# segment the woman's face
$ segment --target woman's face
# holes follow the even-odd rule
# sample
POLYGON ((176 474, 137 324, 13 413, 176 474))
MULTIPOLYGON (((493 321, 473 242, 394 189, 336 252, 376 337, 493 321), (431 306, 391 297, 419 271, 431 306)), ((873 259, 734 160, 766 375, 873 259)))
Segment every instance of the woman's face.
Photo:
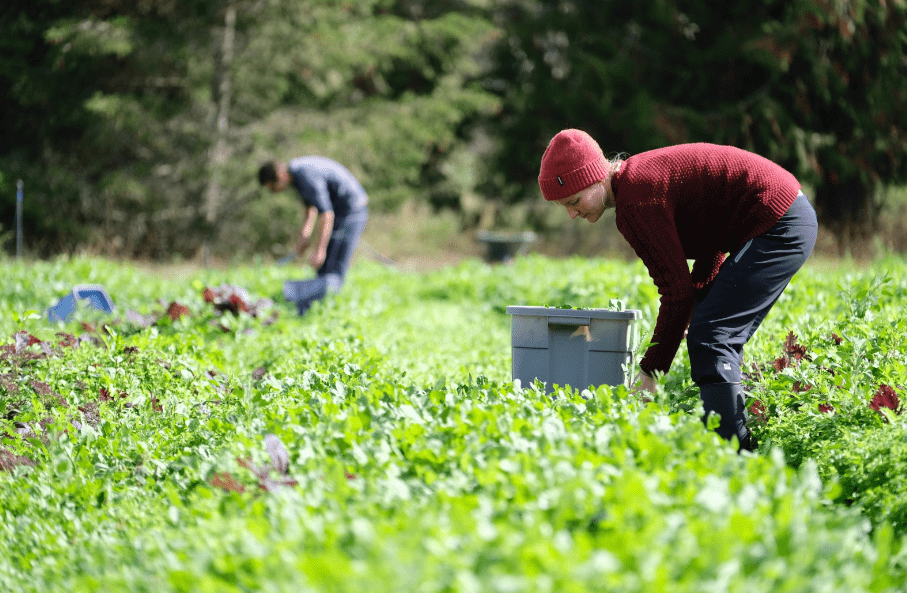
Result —
POLYGON ((572 195, 557 201, 555 203, 562 205, 567 211, 572 220, 577 217, 585 218, 588 222, 593 223, 597 221, 605 211, 605 190, 604 183, 599 182, 572 195))

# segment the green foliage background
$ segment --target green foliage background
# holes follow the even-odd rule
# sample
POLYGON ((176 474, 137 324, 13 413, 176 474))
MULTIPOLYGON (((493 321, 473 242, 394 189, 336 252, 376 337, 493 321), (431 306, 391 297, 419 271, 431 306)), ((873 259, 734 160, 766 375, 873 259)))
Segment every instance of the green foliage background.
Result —
POLYGON ((902 407, 877 413, 869 404, 882 383, 903 397, 906 372, 903 344, 907 270, 902 260, 883 260, 866 269, 812 264, 799 273, 747 349, 748 393, 766 412, 754 426, 760 445, 756 455, 739 454, 701 426, 685 357, 679 355, 655 402, 645 404, 622 387, 544 392, 511 382, 508 305, 560 302, 593 307, 614 297, 643 312, 641 333, 649 333, 657 297, 641 265, 602 260, 524 258, 507 267, 474 262, 417 275, 366 261, 354 267, 344 291, 318 304, 303 319, 278 298, 281 282, 299 271, 260 263, 223 270, 155 270, 95 259, 63 259, 30 265, 3 261, 7 289, 0 300, 2 436, 0 456, 30 459, 0 473, 0 587, 25 591, 355 591, 556 591, 593 589, 611 591, 900 591, 907 585, 905 424, 902 407), (67 324, 48 323, 41 311, 79 281, 105 284, 118 307, 111 317, 87 311, 67 324), (219 314, 201 298, 203 289, 224 282, 247 289, 252 299, 275 299, 259 316, 219 314), (774 370, 790 331, 808 356, 780 371, 774 370), (162 313, 175 300, 190 312, 175 322, 162 313), (14 336, 21 330, 44 342, 30 345, 14 336))
POLYGON ((31 252, 46 255, 86 248, 95 252, 168 260, 195 255, 205 243, 221 256, 236 257, 269 251, 272 244, 283 242, 299 221, 298 208, 288 217, 293 198, 270 200, 257 188, 256 173, 262 161, 314 154, 334 157, 364 181, 376 211, 393 210, 407 200, 457 206, 463 189, 462 170, 450 169, 448 158, 466 143, 468 123, 495 110, 497 98, 471 83, 478 73, 480 49, 492 39, 495 27, 480 13, 482 2, 434 2, 425 6, 379 0, 357 2, 238 0, 234 2, 122 5, 85 2, 55 4, 52 10, 30 3, 9 5, 0 16, 0 31, 11 52, 0 64, 0 83, 11 91, 2 98, 0 202, 5 220, 12 220, 11 185, 20 177, 26 184, 26 236, 31 252), (215 165, 211 153, 215 140, 215 87, 224 76, 230 80, 224 162, 215 165), (226 12, 231 6, 237 12, 233 58, 227 65, 222 54, 226 12), (207 220, 204 209, 208 186, 214 179, 222 189, 214 221, 207 220))
POLYGON ((521 201, 524 188, 535 181, 540 156, 551 137, 561 128, 576 127, 589 131, 607 153, 636 153, 670 144, 704 142, 734 145, 763 155, 785 166, 809 187, 821 221, 836 231, 842 244, 874 232, 882 206, 880 187, 903 184, 907 178, 907 129, 897 121, 907 102, 907 88, 900 73, 907 64, 907 3, 874 1, 710 2, 591 2, 514 0, 505 2, 508 18, 499 20, 508 42, 495 45, 491 77, 503 96, 495 130, 503 149, 493 152, 491 181, 506 202, 521 201))
POLYGON ((789 168, 811 189, 822 220, 843 244, 878 232, 885 188, 907 183, 907 133, 904 126, 907 4, 902 0, 688 3, 684 6, 665 0, 642 3, 514 0, 236 0, 130 3, 90 0, 39 3, 10 0, 0 16, 0 220, 12 221, 16 180, 26 182, 25 236, 28 252, 41 256, 80 251, 163 260, 193 257, 205 246, 224 259, 268 253, 273 245, 286 242, 298 220, 290 195, 271 200, 256 187, 255 171, 264 159, 323 153, 345 164, 364 182, 376 211, 395 213, 407 202, 457 211, 463 229, 483 225, 530 227, 547 234, 560 229, 543 212, 535 181, 540 154, 555 131, 570 126, 590 130, 608 152, 636 153, 672 143, 702 141, 732 144, 763 154, 789 168), (205 211, 210 187, 220 187, 214 216, 205 211), (223 82, 230 82, 223 111, 217 111, 223 82), (215 124, 222 116, 229 125, 219 133, 215 124), (232 30, 233 52, 223 49, 232 30))

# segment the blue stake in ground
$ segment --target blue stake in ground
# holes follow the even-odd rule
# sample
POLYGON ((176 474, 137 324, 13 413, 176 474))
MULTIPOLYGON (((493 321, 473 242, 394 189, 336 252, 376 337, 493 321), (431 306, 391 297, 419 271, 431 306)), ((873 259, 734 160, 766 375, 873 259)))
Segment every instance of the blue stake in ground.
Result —
POLYGON ((87 306, 98 311, 110 313, 114 310, 113 302, 105 289, 101 285, 84 284, 75 286, 71 292, 65 296, 55 305, 47 310, 49 321, 65 321, 77 308, 77 301, 84 300, 87 306))

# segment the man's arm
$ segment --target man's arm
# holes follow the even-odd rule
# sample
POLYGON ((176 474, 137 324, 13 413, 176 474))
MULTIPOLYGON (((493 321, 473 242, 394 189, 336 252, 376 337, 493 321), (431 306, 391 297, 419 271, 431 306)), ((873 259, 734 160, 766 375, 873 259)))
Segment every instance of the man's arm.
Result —
POLYGON ((316 270, 321 267, 325 260, 328 246, 333 230, 333 226, 335 215, 333 211, 325 211, 320 217, 320 226, 318 242, 315 249, 310 258, 310 265, 316 270))
POLYGON ((306 216, 296 244, 296 253, 301 256, 307 249, 310 243, 310 240, 318 214, 317 209, 310 206, 306 210, 306 216))

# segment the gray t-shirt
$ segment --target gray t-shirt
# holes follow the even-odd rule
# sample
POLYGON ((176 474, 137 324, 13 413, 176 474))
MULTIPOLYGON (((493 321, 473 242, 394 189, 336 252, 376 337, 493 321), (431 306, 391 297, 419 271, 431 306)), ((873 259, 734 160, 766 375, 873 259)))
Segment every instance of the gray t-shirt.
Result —
POLYGON ((314 156, 306 156, 293 159, 288 164, 288 170, 294 185, 304 203, 317 209, 319 213, 333 211, 336 219, 342 219, 352 214, 367 210, 368 197, 364 189, 357 179, 342 165, 326 157, 314 156))

